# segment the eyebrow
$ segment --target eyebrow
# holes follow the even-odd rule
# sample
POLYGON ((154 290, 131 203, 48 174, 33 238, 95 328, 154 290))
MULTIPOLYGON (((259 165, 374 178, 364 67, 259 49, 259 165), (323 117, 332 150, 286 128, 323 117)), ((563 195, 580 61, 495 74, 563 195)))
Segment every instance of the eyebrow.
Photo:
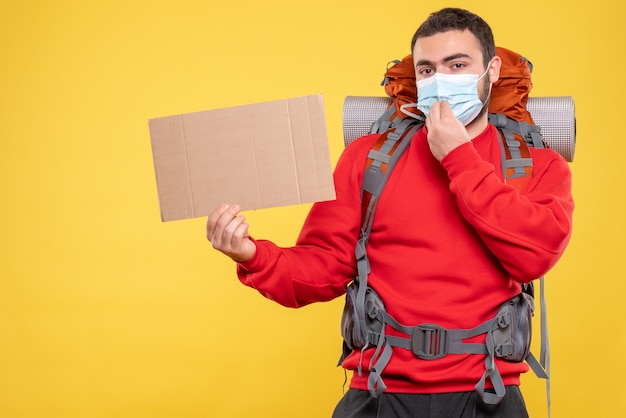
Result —
MULTIPOLYGON (((472 58, 467 54, 462 53, 458 53, 449 56, 443 59, 444 64, 445 63, 461 58, 472 58)), ((416 63, 416 67, 421 66, 426 66, 435 64, 432 61, 428 60, 420 60, 416 63)))

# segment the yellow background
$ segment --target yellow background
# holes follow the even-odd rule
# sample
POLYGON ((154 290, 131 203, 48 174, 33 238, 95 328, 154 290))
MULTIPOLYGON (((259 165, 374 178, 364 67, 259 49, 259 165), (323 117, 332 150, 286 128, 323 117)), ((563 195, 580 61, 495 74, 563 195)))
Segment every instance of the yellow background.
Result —
MULTIPOLYGON (((624 124, 624 24, 619 1, 597 0, 593 2, 534 0, 516 4, 499 1, 280 1, 78 1, 3 1, 0 10, 0 174, 2 195, 0 214, 0 417, 151 417, 327 417, 342 394, 343 372, 335 366, 340 350, 339 321, 342 299, 297 310, 280 307, 238 283, 232 262, 213 250, 204 237, 205 218, 165 223, 160 221, 147 121, 154 117, 319 93, 324 94, 333 166, 342 150, 341 108, 345 95, 383 95, 380 83, 386 62, 409 54, 409 41, 415 29, 428 13, 447 5, 465 6, 483 16, 493 26, 497 44, 522 52, 535 64, 533 96, 573 95, 578 119, 578 143, 572 168, 577 206, 573 239, 563 259, 547 276, 552 355, 552 417, 617 417, 626 415, 624 281, 626 227, 624 201, 626 130, 624 124)), ((246 212, 254 236, 274 239, 279 245, 292 245, 309 205, 246 212)), ((546 416, 544 383, 528 374, 522 387, 532 416, 546 416)))

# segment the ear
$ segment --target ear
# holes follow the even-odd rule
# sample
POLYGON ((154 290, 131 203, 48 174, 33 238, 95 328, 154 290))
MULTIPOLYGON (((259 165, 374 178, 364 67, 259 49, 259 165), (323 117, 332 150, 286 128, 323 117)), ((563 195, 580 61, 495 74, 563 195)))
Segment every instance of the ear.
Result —
POLYGON ((501 58, 497 55, 492 58, 492 59, 489 64, 488 69, 489 80, 491 83, 495 83, 499 78, 500 74, 501 62, 501 58))

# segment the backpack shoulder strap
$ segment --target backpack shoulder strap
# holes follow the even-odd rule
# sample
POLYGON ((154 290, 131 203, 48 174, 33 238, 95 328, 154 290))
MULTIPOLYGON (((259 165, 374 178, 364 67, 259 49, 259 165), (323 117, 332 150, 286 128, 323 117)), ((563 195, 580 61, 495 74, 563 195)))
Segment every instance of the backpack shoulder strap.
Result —
MULTIPOLYGON (((382 134, 369 152, 363 177, 361 193, 362 211, 360 234, 355 250, 357 266, 357 275, 358 287, 354 303, 356 314, 359 319, 358 324, 359 330, 364 340, 367 338, 365 297, 368 286, 369 264, 366 248, 371 230, 375 211, 382 191, 396 163, 408 146, 413 135, 423 124, 407 118, 397 127, 382 134)), ((372 373, 368 382, 368 388, 373 395, 378 395, 386 388, 380 375, 390 357, 390 347, 385 347, 384 354, 370 367, 380 371, 372 373)))
POLYGON ((545 148, 545 144, 541 135, 539 126, 522 121, 516 121, 503 114, 489 114, 489 120, 498 130, 501 149, 501 158, 503 176, 505 183, 512 185, 521 192, 526 190, 533 173, 533 164, 529 147, 545 148))
POLYGON ((370 150, 368 154, 363 177, 361 193, 362 208, 361 225, 361 234, 366 233, 366 240, 368 239, 375 210, 380 195, 394 166, 410 142, 411 138, 417 130, 423 126, 423 122, 409 118, 404 119, 395 127, 382 133, 376 142, 370 150))

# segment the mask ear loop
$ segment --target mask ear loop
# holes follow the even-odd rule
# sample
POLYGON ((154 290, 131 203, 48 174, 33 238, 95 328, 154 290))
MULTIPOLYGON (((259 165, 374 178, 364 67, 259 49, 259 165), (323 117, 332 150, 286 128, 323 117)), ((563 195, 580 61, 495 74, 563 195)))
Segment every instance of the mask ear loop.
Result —
POLYGON ((417 108, 417 103, 405 103, 400 106, 400 111, 407 116, 420 121, 424 121, 424 116, 420 114, 413 113, 407 110, 408 109, 406 108, 413 107, 417 108))
MULTIPOLYGON (((492 90, 493 84, 495 84, 489 81, 489 90, 487 96, 483 102, 483 107, 488 106, 492 90)), ((485 71, 477 80, 477 88, 478 86, 478 82, 488 73, 489 67, 492 61, 493 60, 490 60, 487 66, 485 71)))
MULTIPOLYGON (((477 81, 479 81, 488 73, 489 69, 490 66, 493 60, 492 58, 488 63, 484 72, 478 77, 477 81)), ((494 83, 489 83, 492 84, 494 83)))

